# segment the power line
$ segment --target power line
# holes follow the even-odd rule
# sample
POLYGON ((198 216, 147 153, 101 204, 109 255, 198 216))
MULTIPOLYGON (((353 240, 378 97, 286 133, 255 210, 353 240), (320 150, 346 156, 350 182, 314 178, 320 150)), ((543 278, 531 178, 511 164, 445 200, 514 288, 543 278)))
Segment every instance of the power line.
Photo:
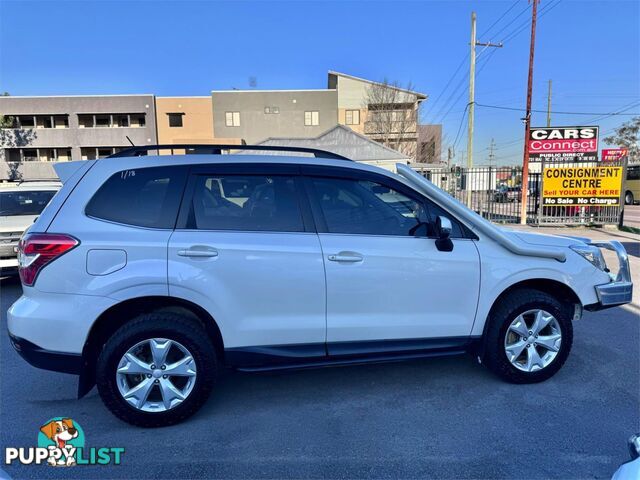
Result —
MULTIPOLYGON (((631 113, 615 112, 605 113, 583 112, 554 111, 553 114, 580 115, 596 115, 605 117, 617 115, 634 116, 640 115, 640 113, 631 113)), ((520 108, 492 105, 481 104, 476 102, 476 106, 487 108, 491 108, 505 110, 517 111, 524 112, 526 109, 520 108)), ((532 109, 531 112, 538 113, 546 113, 546 110, 538 110, 532 109)))
POLYGON ((463 113, 455 139, 453 143, 453 144, 454 151, 457 145, 460 136, 461 130, 469 105, 470 104, 467 104, 463 113))
POLYGON ((481 35, 478 36, 482 37, 485 37, 490 30, 508 14, 519 2, 520 4, 520 0, 516 0, 497 20, 493 22, 489 28, 484 31, 481 35))

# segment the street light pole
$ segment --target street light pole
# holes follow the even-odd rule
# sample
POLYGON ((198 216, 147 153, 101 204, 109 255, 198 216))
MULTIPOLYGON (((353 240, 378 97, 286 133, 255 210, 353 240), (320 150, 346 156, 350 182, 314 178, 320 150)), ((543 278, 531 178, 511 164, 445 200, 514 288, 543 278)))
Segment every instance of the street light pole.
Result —
POLYGON ((537 13, 537 7, 539 0, 533 0, 532 11, 531 35, 529 63, 526 110, 524 121, 525 127, 524 150, 522 171, 521 202, 521 224, 526 225, 527 221, 527 208, 528 186, 529 150, 529 144, 531 113, 533 75, 535 40, 537 13))

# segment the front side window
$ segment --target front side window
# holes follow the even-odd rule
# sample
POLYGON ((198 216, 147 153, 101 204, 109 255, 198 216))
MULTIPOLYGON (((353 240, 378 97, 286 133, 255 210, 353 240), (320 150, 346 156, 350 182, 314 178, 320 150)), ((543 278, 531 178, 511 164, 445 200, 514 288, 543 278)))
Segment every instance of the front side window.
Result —
POLYGON ((327 229, 329 233, 380 235, 415 236, 422 223, 429 221, 427 215, 420 203, 390 188, 375 182, 365 180, 330 178, 312 178, 312 183, 316 202, 319 206, 325 219, 327 229))
POLYGON ((198 175, 196 179, 186 227, 190 229, 291 232, 302 232, 304 228, 294 178, 287 176, 251 175, 198 175))
POLYGON ((151 228, 161 228, 166 229, 174 227, 186 177, 187 167, 179 166, 171 167, 157 167, 126 170, 113 174, 98 190, 87 205, 85 212, 88 216, 119 223, 151 228))
POLYGON ((436 217, 442 215, 451 219, 453 226, 452 237, 459 238, 463 236, 459 224, 441 208, 425 199, 412 198, 388 186, 373 181, 365 180, 315 177, 311 180, 315 202, 319 207, 325 220, 327 231, 331 233, 372 235, 415 236, 435 236, 434 226, 436 217))

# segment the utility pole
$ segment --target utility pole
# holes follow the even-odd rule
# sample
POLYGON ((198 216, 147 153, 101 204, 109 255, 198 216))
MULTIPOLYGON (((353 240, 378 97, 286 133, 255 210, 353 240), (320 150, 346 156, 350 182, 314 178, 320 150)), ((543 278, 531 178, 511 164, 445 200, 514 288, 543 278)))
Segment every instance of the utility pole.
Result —
MULTIPOLYGON (((467 181, 470 177, 470 170, 473 166, 473 141, 475 100, 475 78, 476 56, 476 46, 493 47, 502 47, 502 43, 498 44, 494 44, 489 42, 477 42, 476 35, 476 13, 472 11, 471 18, 471 30, 470 53, 470 73, 469 77, 468 130, 467 153, 467 181)), ((466 202, 468 207, 471 208, 472 198, 472 193, 469 180, 465 186, 467 193, 467 197, 466 202)))
POLYGON ((551 125, 551 107, 552 87, 552 82, 551 78, 548 82, 548 91, 547 112, 547 127, 549 128, 551 125))
POLYGON ((495 158, 494 149, 495 149, 495 145, 494 138, 492 138, 491 141, 489 149, 489 154, 488 159, 489 167, 491 167, 493 166, 493 162, 495 158))
POLYGON ((524 153, 523 158, 521 196, 521 224, 526 225, 527 221, 527 208, 528 186, 529 150, 529 143, 531 112, 532 92, 535 40, 537 13, 537 7, 539 0, 533 0, 532 12, 531 35, 527 92, 526 111, 524 120, 525 124, 524 153))

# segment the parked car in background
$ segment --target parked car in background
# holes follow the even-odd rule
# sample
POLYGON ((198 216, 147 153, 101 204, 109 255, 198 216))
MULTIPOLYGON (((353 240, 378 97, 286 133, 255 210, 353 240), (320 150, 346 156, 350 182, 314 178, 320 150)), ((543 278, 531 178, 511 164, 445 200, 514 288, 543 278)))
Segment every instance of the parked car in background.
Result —
POLYGON ((0 185, 0 274, 6 274, 17 273, 18 262, 17 257, 17 248, 19 240, 27 228, 31 226, 61 186, 60 182, 22 182, 12 184, 0 185))
POLYGON ((567 360, 573 341, 573 321, 581 318, 583 309, 597 310, 631 302, 632 290, 627 253, 619 242, 592 243, 585 239, 552 236, 501 229, 458 202, 406 165, 397 164, 398 174, 317 150, 314 158, 288 155, 139 155, 152 147, 135 147, 106 159, 56 164, 63 187, 19 244, 19 258, 23 295, 8 310, 8 330, 13 346, 27 361, 38 367, 80 375, 78 394, 85 395, 96 383, 102 400, 115 416, 138 426, 161 426, 180 422, 199 409, 211 393, 221 367, 255 371, 387 361, 471 352, 497 376, 511 383, 538 383, 552 377, 567 360), (619 264, 618 274, 610 273, 600 248, 614 250, 619 264))
POLYGON ((522 194, 521 187, 509 187, 505 185, 501 185, 494 193, 494 200, 499 203, 514 202, 520 202, 522 198, 522 194))

